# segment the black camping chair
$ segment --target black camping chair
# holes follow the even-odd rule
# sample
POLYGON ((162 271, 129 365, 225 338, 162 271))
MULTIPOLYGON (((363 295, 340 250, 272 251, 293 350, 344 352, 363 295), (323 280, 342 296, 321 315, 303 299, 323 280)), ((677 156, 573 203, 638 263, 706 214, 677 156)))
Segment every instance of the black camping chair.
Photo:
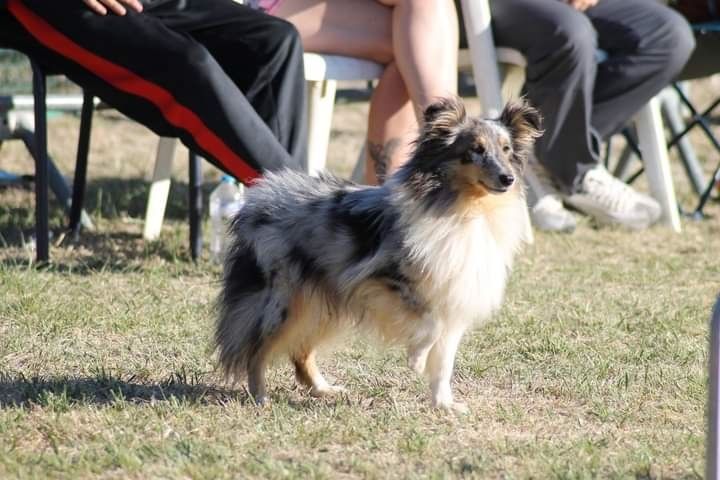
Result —
MULTIPOLYGON (((62 73, 50 70, 36 59, 29 57, 32 69, 33 87, 34 131, 24 131, 22 137, 35 162, 36 232, 36 254, 38 263, 49 262, 48 188, 51 181, 56 194, 65 204, 67 186, 48 155, 47 144, 47 76, 62 73)), ((85 193, 88 155, 95 98, 91 92, 84 91, 81 112, 81 120, 75 172, 73 184, 68 227, 73 237, 78 237, 83 221, 82 209, 85 193)), ((198 258, 202 245, 201 230, 202 206, 200 164, 200 158, 191 152, 189 159, 190 186, 189 191, 190 248, 193 260, 198 258)), ((32 40, 28 33, 21 27, 6 10, 6 1, 0 0, 0 48, 23 50, 22 45, 29 45, 32 40)))
MULTIPOLYGON (((697 205, 691 211, 685 211, 679 206, 681 212, 697 220, 705 217, 703 209, 712 196, 713 190, 720 180, 720 161, 708 181, 687 135, 698 126, 715 149, 720 154, 720 141, 710 127, 720 124, 720 117, 712 114, 720 104, 720 95, 707 107, 701 110, 693 104, 683 87, 681 81, 703 78, 720 72, 720 21, 692 25, 696 40, 696 48, 679 78, 672 86, 678 101, 663 100, 662 111, 665 123, 670 133, 668 148, 677 148, 680 159, 692 188, 699 197, 697 205), (691 114, 684 120, 680 113, 681 107, 685 108, 691 114)), ((643 172, 642 166, 632 174, 628 173, 631 158, 641 156, 634 133, 626 129, 623 134, 628 144, 619 158, 613 173, 631 183, 643 172)))

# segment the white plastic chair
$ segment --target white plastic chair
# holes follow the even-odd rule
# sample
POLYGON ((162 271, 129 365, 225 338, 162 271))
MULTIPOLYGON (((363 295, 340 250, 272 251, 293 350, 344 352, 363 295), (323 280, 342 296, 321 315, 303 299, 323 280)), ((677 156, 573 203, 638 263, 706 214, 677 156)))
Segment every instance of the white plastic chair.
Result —
POLYGON ((312 175, 324 169, 326 164, 327 152, 335 99, 337 81, 366 81, 378 79, 385 68, 381 65, 370 61, 355 58, 332 55, 325 55, 306 53, 304 60, 306 81, 308 82, 308 97, 309 135, 307 172, 312 175))
MULTIPOLYGON (((370 61, 342 56, 306 53, 303 58, 308 91, 308 164, 304 166, 308 173, 315 174, 325 168, 335 97, 337 81, 354 80, 366 81, 379 78, 383 70, 383 66, 370 61)), ((148 240, 157 239, 160 233, 165 212, 171 179, 171 171, 177 143, 177 139, 164 137, 159 139, 154 170, 147 204, 143 237, 148 240)))
MULTIPOLYGON (((525 67, 526 61, 520 52, 505 48, 495 48, 491 30, 491 15, 488 0, 461 0, 468 42, 472 57, 473 70, 478 96, 486 113, 490 115, 497 114, 503 106, 500 77, 497 66, 499 62, 509 64, 521 68, 525 67)), ((662 221, 675 232, 681 232, 680 219, 665 142, 663 124, 660 112, 660 106, 658 98, 653 98, 636 114, 634 121, 638 133, 639 147, 642 153, 651 193, 660 204, 663 212, 662 221)))

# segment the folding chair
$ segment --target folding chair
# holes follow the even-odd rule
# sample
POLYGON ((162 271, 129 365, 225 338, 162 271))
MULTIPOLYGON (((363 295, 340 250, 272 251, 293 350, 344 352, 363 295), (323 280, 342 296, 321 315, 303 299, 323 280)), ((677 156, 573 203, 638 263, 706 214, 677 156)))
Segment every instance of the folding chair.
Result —
MULTIPOLYGON (((86 179, 93 110, 99 102, 92 94, 85 91, 80 99, 75 96, 47 96, 47 75, 55 75, 31 60, 33 75, 33 96, 28 98, 24 95, 0 97, 0 119, 4 120, 0 129, 0 140, 21 139, 35 161, 36 221, 36 256, 39 263, 49 262, 49 207, 48 188, 52 189, 56 197, 69 211, 68 232, 74 239, 78 238, 81 228, 94 229, 92 222, 83 209, 86 186, 86 179), (47 109, 67 111, 81 110, 80 129, 74 178, 71 192, 63 176, 55 165, 47 150, 47 109), (34 110, 33 118, 29 121, 22 121, 24 110, 34 110)), ((191 152, 189 156, 190 185, 189 192, 190 248, 192 258, 197 259, 202 242, 200 225, 202 209, 200 158, 191 152)))
MULTIPOLYGON (((0 95, 0 144, 7 140, 20 140, 34 159, 37 155, 36 151, 35 122, 33 113, 34 105, 34 100, 32 95, 0 95)), ((72 193, 64 178, 53 161, 52 157, 48 153, 48 166, 49 188, 64 207, 70 211, 72 193)), ((67 112, 79 112, 83 104, 83 95, 51 95, 46 97, 46 105, 49 110, 67 112)), ((34 176, 16 175, 3 172, 0 183, 7 184, 15 184, 23 181, 34 180, 34 176)), ((81 215, 81 221, 84 227, 92 230, 93 226, 88 216, 82 210, 81 215)))
MULTIPOLYGON (((695 24, 691 25, 695 33, 697 47, 681 76, 681 80, 694 79, 720 73, 720 58, 717 53, 720 48, 720 21, 695 24)), ((699 127, 714 148, 716 152, 720 153, 720 141, 715 133, 711 130, 711 125, 720 123, 717 117, 713 117, 713 113, 720 104, 720 95, 707 107, 701 111, 693 104, 679 82, 675 82, 673 87, 681 104, 690 113, 689 120, 682 131, 676 132, 668 142, 669 146, 681 146, 681 142, 686 139, 686 135, 695 127, 699 127)), ((711 197, 713 190, 720 182, 720 163, 719 161, 707 183, 702 189, 696 189, 700 196, 698 203, 693 211, 688 213, 694 218, 699 219, 704 218, 703 209, 711 197)), ((688 171, 690 181, 696 184, 702 180, 700 168, 696 167, 697 172, 693 177, 692 172, 688 171)), ((687 154, 683 155, 683 151, 681 147, 680 152, 683 159, 687 154)))
MULTIPOLYGON (((694 127, 699 126, 717 152, 720 153, 720 142, 711 129, 711 122, 713 122, 711 115, 713 111, 720 103, 720 97, 713 101, 711 105, 701 112, 697 110, 679 84, 676 82, 673 87, 684 107, 688 109, 691 115, 691 120, 682 131, 676 134, 669 140, 668 145, 669 148, 678 144, 694 127)), ((699 202, 693 211, 688 214, 695 219, 701 219, 705 217, 703 210, 707 202, 710 198, 713 190, 720 182, 720 161, 714 171, 707 185, 700 194, 699 202)))
MULTIPOLYGON (((81 129, 78 151, 78 156, 73 185, 73 195, 69 229, 77 238, 81 226, 80 217, 85 194, 88 151, 90 136, 90 127, 92 116, 92 97, 86 93, 86 97, 81 116, 81 125, 88 125, 85 129, 81 129)), ((202 233, 201 224, 203 204, 201 192, 202 185, 201 164, 201 157, 191 150, 188 157, 189 179, 188 200, 189 242, 191 257, 194 262, 200 255, 202 244, 202 233)))
MULTIPOLYGON (((30 57, 33 81, 33 91, 32 106, 34 113, 32 126, 19 124, 9 125, 2 135, 5 139, 13 138, 22 139, 35 162, 36 242, 36 258, 38 263, 45 263, 49 261, 49 203, 48 192, 51 184, 58 198, 66 205, 69 197, 69 192, 63 178, 49 156, 47 148, 47 76, 57 73, 49 71, 30 57)), ((77 159, 78 166, 86 165, 91 124, 90 123, 94 99, 90 94, 84 94, 82 104, 82 114, 77 159)), ((78 231, 82 218, 82 202, 72 201, 70 208, 70 228, 74 231, 78 231)), ((7 119, 10 110, 18 107, 12 97, 7 97, 3 111, 7 119)), ((73 197, 82 198, 81 192, 74 192, 73 197)), ((86 220, 86 225, 91 226, 90 221, 86 220)))
MULTIPOLYGON (((708 181, 687 135, 698 126, 715 149, 720 154, 720 141, 710 127, 719 122, 717 117, 713 117, 713 112, 720 104, 720 95, 709 106, 702 110, 695 106, 689 97, 684 82, 688 80, 703 78, 720 72, 720 58, 716 55, 720 48, 720 22, 692 24, 695 34, 697 47, 677 81, 660 95, 663 116, 671 136, 667 143, 668 148, 676 148, 691 186, 699 198, 697 205, 691 210, 686 212, 679 206, 680 211, 694 219, 704 219, 703 209, 712 195, 713 190, 720 181, 720 161, 708 181), (682 113, 685 109, 690 114, 686 120, 682 113)), ((625 132, 628 144, 620 157, 615 172, 617 176, 626 177, 630 160, 634 154, 640 157, 631 133, 625 132)), ((627 181, 631 182, 644 171, 642 167, 628 177, 627 181)))

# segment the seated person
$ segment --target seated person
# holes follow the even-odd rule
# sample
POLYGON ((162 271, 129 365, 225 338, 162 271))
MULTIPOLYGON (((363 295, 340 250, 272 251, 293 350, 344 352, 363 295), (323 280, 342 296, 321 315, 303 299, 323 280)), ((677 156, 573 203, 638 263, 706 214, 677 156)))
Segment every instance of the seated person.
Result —
POLYGON ((572 230, 575 219, 563 208, 562 201, 604 223, 618 224, 635 229, 648 227, 661 216, 660 206, 651 198, 637 192, 609 174, 599 162, 599 143, 618 130, 651 98, 670 82, 683 68, 694 47, 693 36, 686 21, 674 11, 653 0, 491 0, 493 28, 496 44, 520 50, 528 60, 525 90, 528 98, 543 113, 545 133, 536 144, 536 154, 541 165, 533 169, 537 175, 529 175, 530 190, 537 197, 531 215, 536 225, 545 229, 572 230), (598 64, 596 59, 597 48, 605 51, 609 58, 598 64), (550 174, 549 180, 542 170, 542 166, 550 174))
POLYGON ((266 169, 299 168, 305 163, 307 135, 302 48, 297 32, 291 24, 228 0, 207 0, 188 2, 184 0, 97 0, 48 1, 43 0, 7 0, 0 8, 0 45, 22 51, 50 70, 61 73, 131 118, 147 126, 159 135, 179 137, 186 145, 241 181, 249 183, 266 169))
POLYGON ((453 0, 254 0, 267 12, 290 21, 298 29, 306 51, 343 55, 371 60, 385 65, 385 69, 372 95, 368 120, 366 181, 371 184, 380 182, 407 159, 424 109, 437 98, 455 94, 457 89, 458 22, 453 0))

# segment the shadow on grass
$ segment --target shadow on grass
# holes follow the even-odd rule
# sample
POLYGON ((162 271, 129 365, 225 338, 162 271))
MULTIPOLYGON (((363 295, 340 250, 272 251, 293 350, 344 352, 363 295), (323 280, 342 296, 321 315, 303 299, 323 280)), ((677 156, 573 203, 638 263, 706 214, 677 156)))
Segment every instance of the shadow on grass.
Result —
MULTIPOLYGON (((125 217, 132 217, 140 220, 144 218, 149 186, 149 181, 137 178, 130 179, 102 178, 88 182, 85 197, 84 208, 93 217, 100 217, 104 219, 111 219, 125 217)), ((34 193, 24 188, 13 188, 21 198, 12 205, 0 204, 0 232, 8 243, 16 236, 18 229, 33 229, 35 218, 34 193)), ((173 181, 171 187, 165 213, 165 219, 184 220, 188 216, 188 184, 183 182, 173 181)), ((68 224, 67 212, 52 194, 50 200, 50 216, 51 228, 62 230, 68 224)), ((203 187, 203 196, 206 201, 213 186, 209 184, 203 187)))
MULTIPOLYGON (((94 272, 99 270, 126 271, 135 263, 151 258, 159 258, 169 262, 190 261, 186 228, 188 184, 173 181, 164 218, 184 224, 177 234, 164 235, 160 241, 146 242, 140 235, 147 200, 148 182, 141 179, 123 179, 105 178, 90 182, 87 188, 85 208, 100 226, 94 231, 83 231, 77 241, 64 236, 67 231, 67 213, 55 199, 51 198, 50 211, 51 243, 63 247, 52 255, 54 271, 71 271, 75 273, 94 272), (106 222, 119 219, 109 228, 106 222)), ((0 202, 0 247, 13 248, 18 250, 17 254, 10 252, 0 261, 0 265, 8 267, 27 267, 33 254, 25 248, 34 236, 35 211, 33 193, 19 190, 4 193, 5 202, 0 202)), ((203 196, 206 204, 213 185, 209 184, 204 187, 203 196)))
POLYGON ((182 374, 176 374, 171 378, 161 383, 147 383, 137 380, 132 376, 126 379, 114 376, 101 374, 94 377, 79 378, 69 377, 43 378, 34 377, 28 378, 22 375, 15 377, 0 374, 0 408, 17 407, 28 407, 34 405, 57 409, 61 409, 73 405, 94 405, 103 406, 124 403, 139 404, 152 402, 179 401, 197 404, 224 404, 230 401, 239 401, 244 404, 249 402, 249 398, 244 390, 231 390, 220 388, 202 383, 196 378, 188 378, 182 374))
MULTIPOLYGON (((45 271, 56 273, 66 273, 88 275, 100 272, 131 273, 144 270, 147 266, 147 260, 156 259, 173 264, 185 264, 190 271, 196 268, 191 259, 186 237, 175 236, 156 241, 145 241, 136 233, 114 231, 109 233, 85 232, 77 242, 67 237, 62 243, 62 248, 51 252, 51 263, 38 267, 45 271)), ((34 252, 23 248, 22 243, 13 245, 7 242, 5 246, 14 247, 20 253, 13 255, 4 255, 0 260, 0 268, 13 269, 25 269, 34 265, 34 252)))

